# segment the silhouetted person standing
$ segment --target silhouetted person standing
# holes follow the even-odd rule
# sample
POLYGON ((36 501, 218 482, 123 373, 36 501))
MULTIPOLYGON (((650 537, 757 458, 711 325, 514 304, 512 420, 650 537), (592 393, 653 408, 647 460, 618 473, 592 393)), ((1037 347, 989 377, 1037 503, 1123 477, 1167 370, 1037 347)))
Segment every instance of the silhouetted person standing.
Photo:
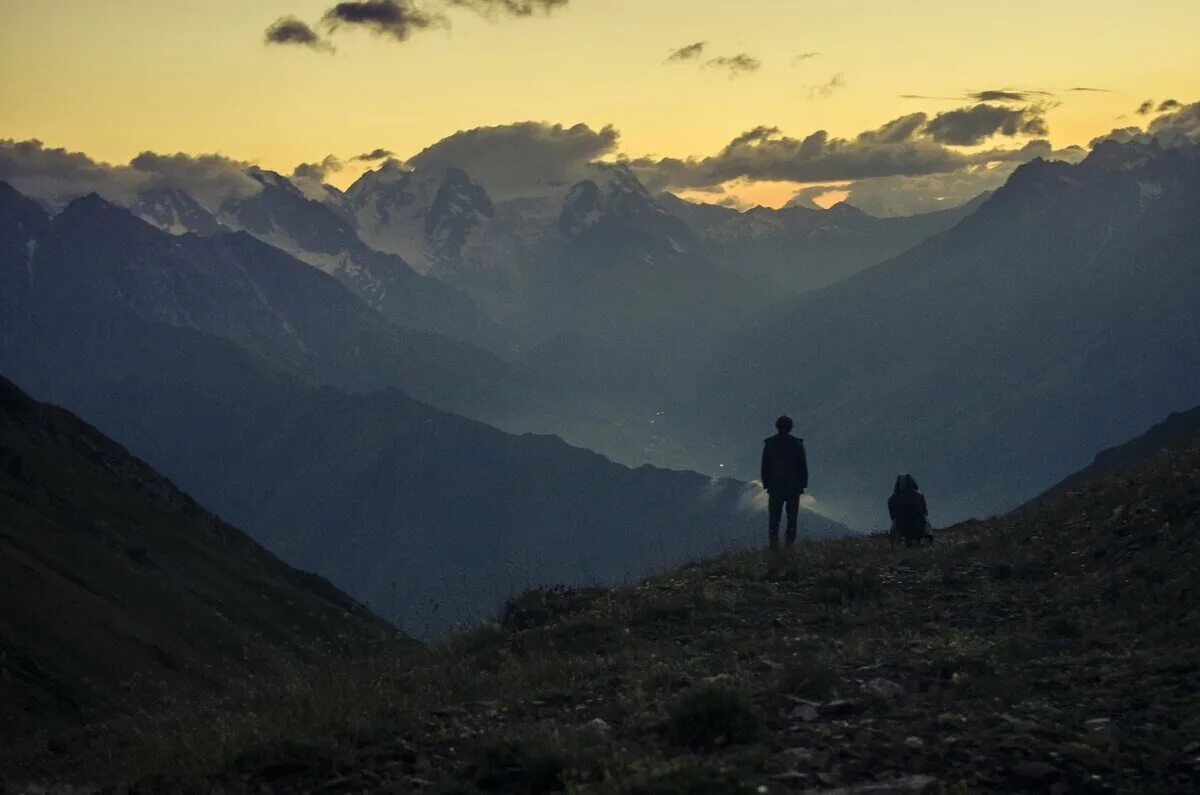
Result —
POLYGON ((778 549, 780 517, 786 507, 787 517, 786 543, 790 548, 796 540, 799 505, 799 498, 808 485, 808 471, 805 450, 801 439, 791 436, 793 422, 788 416, 780 416, 776 422, 777 434, 765 439, 761 467, 761 480, 769 496, 769 538, 771 549, 778 549))
POLYGON ((894 491, 888 501, 889 514, 893 523, 893 533, 905 541, 906 546, 910 546, 915 541, 919 543, 924 538, 932 539, 932 534, 929 530, 927 502, 912 476, 907 473, 898 476, 895 482, 894 491))

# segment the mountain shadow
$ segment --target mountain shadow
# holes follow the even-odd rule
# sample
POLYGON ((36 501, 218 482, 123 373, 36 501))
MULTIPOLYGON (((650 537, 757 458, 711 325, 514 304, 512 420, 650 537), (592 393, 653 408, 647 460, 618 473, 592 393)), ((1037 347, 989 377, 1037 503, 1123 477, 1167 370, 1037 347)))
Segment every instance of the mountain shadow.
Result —
POLYGON ((362 654, 391 647, 399 634, 324 579, 287 566, 240 531, 211 514, 120 445, 65 410, 33 401, 10 382, 0 377, 0 603, 0 738, 11 742, 32 732, 96 721, 117 713, 150 710, 161 701, 219 693, 241 678, 270 675, 332 655, 362 654))

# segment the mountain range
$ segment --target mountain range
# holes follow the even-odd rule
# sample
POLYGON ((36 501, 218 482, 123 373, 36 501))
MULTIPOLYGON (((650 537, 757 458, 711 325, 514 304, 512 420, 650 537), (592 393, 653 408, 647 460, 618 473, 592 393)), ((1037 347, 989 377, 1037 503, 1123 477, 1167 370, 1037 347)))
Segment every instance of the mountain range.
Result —
MULTIPOLYGON (((0 369, 39 396, 77 411, 294 563, 311 567, 392 615, 411 615, 430 599, 442 606, 431 622, 441 627, 495 606, 519 569, 574 582, 622 578, 731 543, 751 544, 761 521, 755 487, 695 474, 624 466, 540 433, 551 432, 635 466, 647 461, 749 480, 772 417, 789 412, 807 439, 818 506, 861 527, 876 526, 889 483, 908 470, 926 487, 937 523, 1013 507, 1168 412, 1199 403, 1196 271, 1200 162, 1195 149, 1108 141, 1078 165, 1037 160, 1018 168, 1003 188, 961 208, 904 219, 874 219, 851 208, 734 211, 652 194, 621 164, 592 164, 583 179, 496 194, 462 170, 414 171, 388 166, 369 172, 347 191, 311 190, 270 172, 253 171, 260 191, 208 208, 179 190, 143 194, 128 212, 96 197, 79 198, 53 217, 11 189, 0 187, 0 369), (402 274, 388 303, 370 284, 384 271, 402 274), (447 584, 446 571, 463 571, 467 586, 447 584), (476 346, 470 330, 499 329, 476 346), (427 315, 405 315, 406 302, 420 303, 427 315)), ((814 533, 839 528, 812 517, 814 533)))
MULTIPOLYGON (((394 379, 404 340, 430 340, 396 328, 330 277, 240 233, 169 236, 94 196, 77 200, 53 218, 12 190, 0 191, 0 248, 6 255, 0 275, 0 369, 40 397, 77 411, 291 563, 311 568, 415 631, 433 633, 457 621, 488 615, 515 586, 551 582, 612 582, 721 549, 753 544, 761 532, 760 491, 748 484, 644 466, 633 470, 549 436, 514 435, 427 405, 370 378, 394 379)), ((448 341, 438 337, 442 350, 431 362, 408 359, 405 388, 440 374, 455 361, 448 341)), ((481 383, 465 393, 493 391, 498 375, 463 365, 481 383)), ((840 531, 837 524, 809 514, 807 527, 816 536, 840 531)))
POLYGON ((773 304, 836 282, 905 251, 933 235, 949 229, 980 206, 990 194, 983 194, 964 204, 938 212, 877 219, 844 201, 826 209, 792 206, 775 209, 759 206, 743 211, 718 205, 692 203, 668 193, 658 197, 664 208, 685 221, 715 259, 730 272, 751 283, 759 292, 776 297, 773 304))
POLYGON ((788 410, 808 437, 821 491, 838 495, 836 512, 863 526, 878 525, 883 497, 897 472, 912 472, 931 495, 931 507, 942 521, 1014 507, 1085 463, 1096 451, 1129 437, 1166 413, 1200 403, 1200 313, 1200 283, 1196 279, 1200 240, 1200 160, 1196 146, 1174 147, 1107 141, 1077 165, 1037 159, 1017 169, 1005 185, 957 225, 898 256, 821 290, 807 293, 746 325, 712 361, 711 376, 697 394, 679 398, 672 415, 682 436, 709 444, 705 469, 727 461, 733 473, 748 477, 754 464, 741 440, 761 426, 763 417, 788 410))

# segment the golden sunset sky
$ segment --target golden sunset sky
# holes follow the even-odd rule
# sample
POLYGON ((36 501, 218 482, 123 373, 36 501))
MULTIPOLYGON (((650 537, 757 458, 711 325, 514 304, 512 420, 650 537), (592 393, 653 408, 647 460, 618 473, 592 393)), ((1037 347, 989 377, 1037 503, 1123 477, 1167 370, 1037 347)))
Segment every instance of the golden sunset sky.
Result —
MULTIPOLYGON (((1053 146, 1083 144, 1114 127, 1140 122, 1133 110, 1145 99, 1195 101, 1200 93, 1200 1, 1190 0, 690 0, 571 0, 547 14, 486 16, 452 4, 416 4, 445 14, 447 25, 414 31, 406 40, 345 27, 328 35, 319 23, 333 0, 39 0, 0 0, 0 138, 33 139, 120 164, 142 151, 219 153, 281 171, 333 154, 343 159, 383 146, 404 158, 457 130, 529 120, 617 128, 621 153, 631 156, 709 156, 745 130, 766 124, 799 139, 821 128, 846 139, 912 111, 939 112, 973 104, 965 94, 987 90, 1041 91, 1053 146), (296 16, 327 36, 337 52, 264 42, 264 29, 283 16, 296 16), (707 61, 744 53, 762 62, 758 70, 737 76, 707 61), (671 50, 705 41, 701 57, 665 63, 671 50)), ((742 185, 736 189, 752 200, 779 204, 794 192, 795 184, 742 185)), ((362 168, 339 171, 330 181, 345 186, 362 168)))

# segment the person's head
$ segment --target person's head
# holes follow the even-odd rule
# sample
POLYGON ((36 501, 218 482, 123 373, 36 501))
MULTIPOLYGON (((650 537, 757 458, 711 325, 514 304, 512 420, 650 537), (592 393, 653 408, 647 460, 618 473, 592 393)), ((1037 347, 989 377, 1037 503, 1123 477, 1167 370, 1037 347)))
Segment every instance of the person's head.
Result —
POLYGON ((915 492, 919 490, 915 479, 909 474, 902 474, 896 477, 894 493, 915 492))
POLYGON ((790 433, 794 426, 793 420, 785 414, 776 419, 775 426, 778 432, 782 434, 790 433))

